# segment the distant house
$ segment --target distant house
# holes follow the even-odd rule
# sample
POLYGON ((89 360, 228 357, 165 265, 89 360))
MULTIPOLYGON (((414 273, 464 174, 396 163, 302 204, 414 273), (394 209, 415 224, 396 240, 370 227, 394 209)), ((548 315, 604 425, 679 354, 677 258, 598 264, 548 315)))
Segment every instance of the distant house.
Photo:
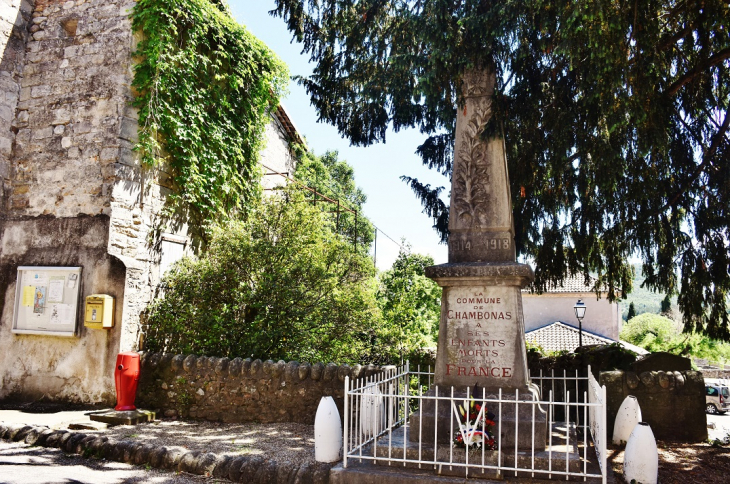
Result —
POLYGON ((603 290, 599 300, 594 290, 596 282, 591 277, 587 284, 583 276, 567 278, 561 286, 551 285, 546 292, 539 294, 531 292, 529 287, 523 290, 523 310, 525 325, 526 341, 547 351, 572 351, 579 346, 579 327, 573 307, 580 298, 586 306, 585 316, 582 322, 582 342, 584 346, 620 342, 622 346, 638 354, 646 354, 647 351, 623 341, 618 341, 622 322, 620 303, 610 303, 606 298, 603 290))
MULTIPOLYGON (((546 351, 565 351, 572 352, 578 347, 580 342, 579 329, 573 326, 560 322, 555 322, 526 332, 526 339, 527 343, 541 348, 546 351)), ((593 333, 584 329, 582 336, 582 342, 583 346, 612 344, 616 341, 593 333)), ((648 354, 648 351, 624 341, 618 341, 622 346, 640 355, 648 354)))
POLYGON ((573 307, 580 298, 586 305, 585 317, 582 322, 583 330, 612 341, 618 341, 622 321, 620 305, 616 302, 611 303, 606 298, 605 291, 599 300, 594 292, 595 280, 590 279, 587 285, 583 276, 568 278, 559 286, 554 285, 549 287, 547 291, 541 294, 531 292, 529 287, 523 290, 523 310, 526 333, 553 323, 558 322, 577 328, 578 324, 573 307))

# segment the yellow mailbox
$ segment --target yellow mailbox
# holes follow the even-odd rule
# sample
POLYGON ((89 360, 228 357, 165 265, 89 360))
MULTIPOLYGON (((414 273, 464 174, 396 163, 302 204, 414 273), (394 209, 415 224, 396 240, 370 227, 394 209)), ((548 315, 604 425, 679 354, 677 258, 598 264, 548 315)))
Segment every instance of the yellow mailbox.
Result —
POLYGON ((86 297, 84 325, 87 327, 97 329, 103 329, 113 328, 114 324, 114 297, 102 294, 94 294, 86 297))

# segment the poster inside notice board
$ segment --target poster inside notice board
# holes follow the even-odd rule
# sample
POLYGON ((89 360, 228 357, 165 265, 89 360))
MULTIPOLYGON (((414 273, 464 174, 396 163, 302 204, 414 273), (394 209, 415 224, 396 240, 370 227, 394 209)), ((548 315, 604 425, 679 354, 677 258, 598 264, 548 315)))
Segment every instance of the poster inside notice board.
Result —
POLYGON ((78 308, 80 296, 82 267, 43 267, 21 266, 18 270, 16 289, 12 332, 19 334, 32 334, 62 336, 75 336, 77 332, 78 308))

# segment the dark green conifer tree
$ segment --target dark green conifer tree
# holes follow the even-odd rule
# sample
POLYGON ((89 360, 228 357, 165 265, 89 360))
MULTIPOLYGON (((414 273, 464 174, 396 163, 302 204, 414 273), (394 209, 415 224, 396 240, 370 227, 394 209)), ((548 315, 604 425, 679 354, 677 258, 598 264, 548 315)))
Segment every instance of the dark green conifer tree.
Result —
MULTIPOLYGON (((518 252, 535 261, 537 287, 541 289, 573 272, 598 274, 598 287, 607 286, 610 300, 631 290, 632 271, 627 259, 634 253, 642 257, 646 285, 656 290, 677 295, 686 330, 699 329, 714 337, 729 338, 727 296, 730 286, 730 141, 728 137, 730 94, 730 36, 727 31, 730 6, 726 0, 685 1, 667 0, 584 2, 565 0, 492 1, 488 0, 378 0, 276 0, 274 14, 282 17, 315 65, 312 76, 300 79, 322 119, 334 125, 357 146, 385 140, 387 129, 418 128, 426 138, 417 150, 426 165, 450 177, 461 74, 477 64, 495 69, 499 83, 492 105, 494 115, 485 135, 503 135, 507 148, 518 252)), ((442 199, 444 187, 433 187, 404 176, 446 241, 449 207, 442 199)))
POLYGON ((660 314, 664 315, 668 315, 671 314, 671 299, 669 295, 667 294, 661 303, 661 307, 660 314))
POLYGON ((631 302, 629 306, 627 317, 627 321, 629 321, 636 316, 636 311, 635 306, 633 302, 631 302))

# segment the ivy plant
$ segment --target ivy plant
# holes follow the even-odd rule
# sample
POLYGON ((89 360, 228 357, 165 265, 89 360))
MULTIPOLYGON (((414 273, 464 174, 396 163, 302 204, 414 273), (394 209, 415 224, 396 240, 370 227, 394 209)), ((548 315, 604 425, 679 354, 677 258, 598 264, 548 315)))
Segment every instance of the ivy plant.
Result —
POLYGON ((149 167, 157 166, 170 175, 168 186, 171 192, 166 214, 184 214, 194 235, 203 235, 201 230, 210 220, 227 218, 234 214, 245 213, 248 203, 259 195, 257 158, 264 141, 264 132, 272 110, 278 105, 289 79, 286 65, 264 44, 233 19, 226 4, 218 0, 138 0, 132 14, 133 29, 142 37, 134 54, 137 61, 132 85, 135 93, 134 106, 139 109, 139 139, 136 147, 144 164, 149 167))

